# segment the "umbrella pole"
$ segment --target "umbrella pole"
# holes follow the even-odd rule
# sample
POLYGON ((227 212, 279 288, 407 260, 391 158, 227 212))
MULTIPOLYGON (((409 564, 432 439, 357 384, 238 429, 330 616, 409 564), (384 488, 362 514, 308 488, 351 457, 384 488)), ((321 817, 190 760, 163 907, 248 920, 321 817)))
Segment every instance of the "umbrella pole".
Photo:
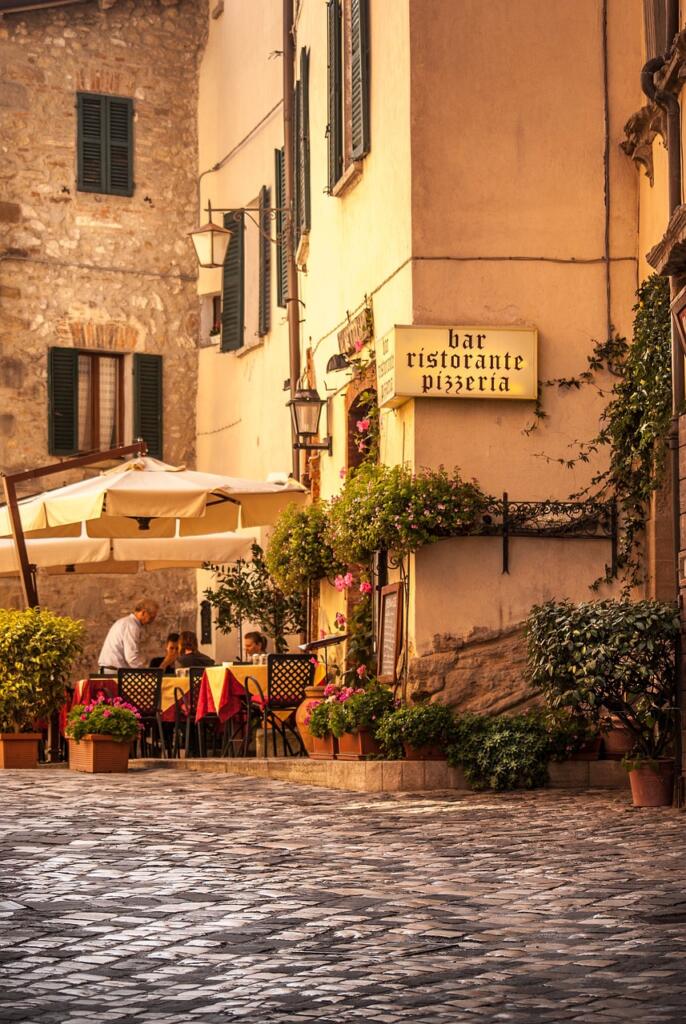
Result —
POLYGON ((22 482, 65 471, 132 454, 145 455, 147 451, 147 445, 143 440, 139 439, 131 445, 125 445, 64 460, 58 463, 12 474, 2 474, 3 489, 9 515, 12 537, 15 547, 19 564, 22 594, 27 608, 38 606, 38 596, 35 581, 28 557, 28 553, 16 493, 16 484, 22 482))

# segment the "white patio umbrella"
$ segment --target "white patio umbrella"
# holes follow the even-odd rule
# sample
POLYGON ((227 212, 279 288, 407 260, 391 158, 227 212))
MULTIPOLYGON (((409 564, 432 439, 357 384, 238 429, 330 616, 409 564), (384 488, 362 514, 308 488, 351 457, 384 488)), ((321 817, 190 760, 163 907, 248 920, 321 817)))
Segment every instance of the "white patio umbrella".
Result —
MULTIPOLYGON (((229 532, 238 528, 272 524, 282 509, 292 502, 304 503, 307 492, 301 484, 291 480, 282 483, 249 480, 193 471, 169 465, 149 457, 138 457, 95 477, 48 491, 18 502, 23 529, 29 541, 38 533, 47 539, 63 536, 74 524, 85 523, 87 538, 176 538, 229 532)), ((7 507, 0 509, 0 537, 10 537, 11 529, 7 507)))

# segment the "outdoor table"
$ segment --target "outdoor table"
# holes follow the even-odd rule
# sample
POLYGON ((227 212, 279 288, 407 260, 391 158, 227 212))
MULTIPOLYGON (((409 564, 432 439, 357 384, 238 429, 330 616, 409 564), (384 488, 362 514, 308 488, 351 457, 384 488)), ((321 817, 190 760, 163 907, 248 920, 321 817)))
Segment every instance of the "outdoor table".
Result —
MULTIPOLYGON (((259 708, 262 704, 260 692, 266 698, 268 694, 267 689, 268 669, 266 665, 245 664, 241 665, 208 667, 205 671, 200 688, 196 712, 196 723, 208 714, 216 713, 220 721, 225 722, 240 712, 242 698, 246 690, 251 696, 253 701, 259 708)), ((318 664, 315 670, 314 685, 324 682, 326 672, 324 664, 318 664)))

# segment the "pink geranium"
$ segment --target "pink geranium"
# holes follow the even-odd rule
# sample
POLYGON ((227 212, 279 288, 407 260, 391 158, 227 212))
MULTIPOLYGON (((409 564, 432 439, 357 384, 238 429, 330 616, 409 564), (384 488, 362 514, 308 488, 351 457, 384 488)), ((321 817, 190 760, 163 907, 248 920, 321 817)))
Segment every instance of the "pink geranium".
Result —
POLYGON ((356 669, 356 673, 360 679, 364 678, 367 674, 367 669, 365 665, 361 665, 356 669))
POLYGON ((359 592, 364 595, 370 594, 372 590, 372 584, 368 581, 362 581, 359 586, 359 592))
POLYGON ((347 620, 345 615, 341 612, 337 612, 335 616, 335 624, 338 629, 342 629, 345 627, 347 620))
POLYGON ((359 353, 362 349, 364 347, 364 343, 361 338, 360 340, 359 338, 354 341, 354 348, 355 352, 359 353))
POLYGON ((370 420, 367 418, 363 418, 365 419, 358 420, 356 424, 357 430, 362 433, 368 431, 370 427, 370 420))

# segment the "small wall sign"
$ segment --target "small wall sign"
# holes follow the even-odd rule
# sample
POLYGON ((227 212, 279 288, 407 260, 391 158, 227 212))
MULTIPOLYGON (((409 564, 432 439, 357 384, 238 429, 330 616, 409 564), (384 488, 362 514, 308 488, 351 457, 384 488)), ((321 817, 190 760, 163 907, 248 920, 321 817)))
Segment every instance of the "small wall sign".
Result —
POLYGON ((382 587, 380 593, 379 620, 377 646, 377 676, 379 681, 385 683, 395 683, 397 678, 397 666, 400 654, 402 642, 402 589, 401 584, 395 583, 382 587))
POLYGON ((470 398, 535 400, 537 396, 537 329, 527 327, 445 326, 436 327, 396 326, 377 342, 376 355, 378 400, 380 406, 397 407, 411 397, 461 399, 470 398))

